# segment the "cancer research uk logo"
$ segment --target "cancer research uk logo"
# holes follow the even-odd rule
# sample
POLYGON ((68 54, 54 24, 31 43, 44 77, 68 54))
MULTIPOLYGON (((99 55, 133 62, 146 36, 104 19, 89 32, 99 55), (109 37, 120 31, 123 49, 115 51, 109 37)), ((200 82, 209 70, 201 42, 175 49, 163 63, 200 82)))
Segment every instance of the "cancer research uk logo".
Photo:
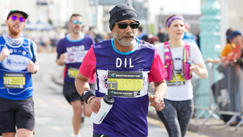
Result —
POLYGON ((16 55, 11 55, 9 56, 5 59, 3 60, 2 64, 4 68, 15 71, 25 70, 27 68, 28 62, 28 58, 22 56, 16 55))

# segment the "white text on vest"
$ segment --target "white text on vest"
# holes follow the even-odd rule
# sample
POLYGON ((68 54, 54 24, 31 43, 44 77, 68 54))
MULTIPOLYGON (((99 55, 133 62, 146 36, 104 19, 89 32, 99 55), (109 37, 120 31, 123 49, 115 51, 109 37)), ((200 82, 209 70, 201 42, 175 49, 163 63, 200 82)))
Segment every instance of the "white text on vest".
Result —
POLYGON ((121 58, 116 58, 116 68, 120 68, 123 64, 124 68, 130 67, 128 68, 133 68, 134 66, 133 67, 131 58, 128 59, 126 58, 125 57, 123 61, 121 58))

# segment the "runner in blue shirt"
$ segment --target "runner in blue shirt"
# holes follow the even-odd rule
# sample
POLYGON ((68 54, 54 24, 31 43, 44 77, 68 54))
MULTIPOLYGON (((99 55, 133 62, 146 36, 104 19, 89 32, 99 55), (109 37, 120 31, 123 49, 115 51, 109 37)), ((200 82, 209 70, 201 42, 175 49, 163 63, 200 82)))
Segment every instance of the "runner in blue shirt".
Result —
POLYGON ((35 121, 34 116, 34 104, 32 99, 32 95, 33 89, 31 75, 37 72, 39 68, 36 58, 36 48, 35 43, 31 40, 24 37, 21 33, 25 26, 26 19, 28 18, 28 14, 22 11, 16 10, 11 10, 8 15, 5 23, 8 27, 8 31, 1 36, 0 37, 0 133, 4 137, 15 137, 17 127, 17 137, 32 137, 33 135, 34 125, 35 121))
POLYGON ((147 115, 149 102, 154 106, 156 110, 162 110, 164 107, 163 99, 166 92, 166 85, 164 81, 166 74, 163 64, 158 54, 151 44, 136 39, 137 28, 139 27, 139 23, 136 12, 134 9, 126 5, 116 5, 110 12, 110 17, 109 24, 113 35, 113 39, 101 42, 94 45, 85 56, 79 71, 80 72, 76 78, 75 83, 77 90, 87 104, 90 104, 93 112, 96 113, 100 110, 100 102, 103 96, 108 94, 112 90, 112 94, 114 98, 114 103, 111 109, 101 124, 93 124, 93 137, 147 137, 148 135, 147 115), (95 97, 90 90, 88 83, 89 79, 92 78, 96 71, 97 82, 96 95, 95 97), (155 82, 155 88, 154 95, 148 95, 148 86, 149 82, 155 82), (114 90, 109 86, 109 82, 113 82, 117 88, 114 90))

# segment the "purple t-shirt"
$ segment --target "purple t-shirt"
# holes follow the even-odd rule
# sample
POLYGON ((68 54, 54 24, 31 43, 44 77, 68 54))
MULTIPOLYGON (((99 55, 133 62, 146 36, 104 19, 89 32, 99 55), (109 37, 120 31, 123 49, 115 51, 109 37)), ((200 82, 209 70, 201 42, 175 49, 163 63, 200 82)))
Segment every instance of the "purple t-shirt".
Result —
POLYGON ((82 64, 80 68, 80 73, 84 76, 91 78, 95 72, 96 74, 97 87, 96 94, 97 97, 102 97, 110 91, 113 93, 115 101, 113 106, 104 120, 101 124, 94 124, 94 133, 102 134, 106 135, 110 137, 147 137, 148 133, 147 124, 147 117, 149 100, 148 97, 148 82, 162 82, 167 75, 162 62, 159 55, 153 47, 153 46, 147 43, 140 41, 137 42, 137 46, 130 52, 120 52, 115 48, 113 40, 108 40, 96 44, 91 48, 85 56, 82 64))
POLYGON ((86 53, 91 47, 94 43, 94 41, 90 36, 86 35, 85 35, 79 40, 70 40, 68 35, 60 40, 59 41, 57 47, 57 58, 59 58, 61 54, 65 53, 67 54, 67 58, 65 62, 64 75, 64 82, 73 82, 79 71, 79 68, 86 53))

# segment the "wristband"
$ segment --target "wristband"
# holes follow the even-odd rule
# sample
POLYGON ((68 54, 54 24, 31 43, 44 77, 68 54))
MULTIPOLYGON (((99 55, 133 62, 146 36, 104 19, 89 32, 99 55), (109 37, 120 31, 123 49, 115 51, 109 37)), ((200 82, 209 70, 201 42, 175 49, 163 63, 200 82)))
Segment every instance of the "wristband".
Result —
POLYGON ((85 101, 86 104, 89 104, 87 102, 89 98, 90 97, 95 95, 90 91, 89 90, 85 90, 82 95, 81 97, 83 101, 85 101))

